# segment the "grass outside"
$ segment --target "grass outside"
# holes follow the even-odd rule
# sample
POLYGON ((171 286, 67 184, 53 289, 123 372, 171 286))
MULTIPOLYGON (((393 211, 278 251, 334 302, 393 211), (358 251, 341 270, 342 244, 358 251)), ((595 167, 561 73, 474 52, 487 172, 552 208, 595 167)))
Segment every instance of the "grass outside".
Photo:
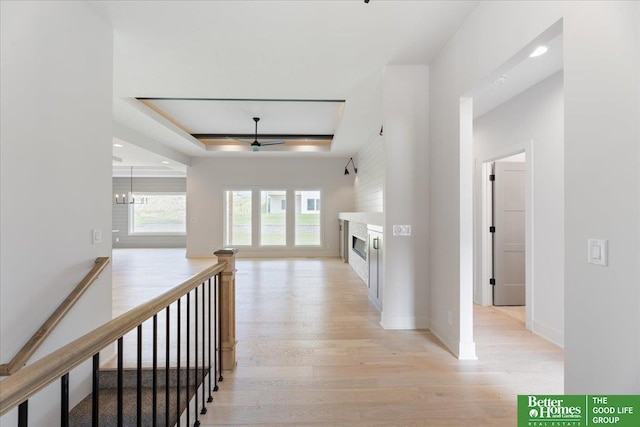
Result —
POLYGON ((133 215, 134 232, 185 232, 186 228, 186 199, 184 195, 138 195, 139 197, 143 196, 147 198, 147 204, 132 205, 133 215))
MULTIPOLYGON (((261 216, 261 223, 267 225, 285 225, 285 213, 268 213, 270 214, 263 213, 261 216)), ((298 225, 319 225, 320 221, 320 214, 297 214, 295 223, 298 225)), ((251 214, 233 214, 233 225, 251 225, 251 214)))
MULTIPOLYGON (((318 225, 317 229, 313 230, 297 231, 295 238, 295 244, 299 246, 309 246, 320 245, 320 230, 318 225)), ((261 236, 261 245, 267 246, 271 245, 278 246, 284 246, 286 243, 286 236, 284 231, 280 232, 263 233, 261 236)), ((237 230, 233 233, 231 245, 251 245, 251 233, 249 232, 237 230)))

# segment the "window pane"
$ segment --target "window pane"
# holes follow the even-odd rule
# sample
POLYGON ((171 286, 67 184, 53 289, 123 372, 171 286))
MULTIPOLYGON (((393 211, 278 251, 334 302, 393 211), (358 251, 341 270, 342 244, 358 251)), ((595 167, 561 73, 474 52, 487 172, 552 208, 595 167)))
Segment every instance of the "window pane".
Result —
POLYGON ((320 191, 295 191, 295 204, 296 208, 295 217, 295 244, 300 246, 307 245, 321 245, 321 223, 320 200, 320 191))
POLYGON ((131 204, 131 210, 130 233, 150 233, 159 234, 186 233, 186 194, 159 194, 147 193, 147 194, 135 193, 135 199, 146 198, 147 204, 131 204))
POLYGON ((261 202, 260 245, 286 245, 286 190, 279 190, 277 191, 261 191, 261 202))
POLYGON ((227 234, 227 245, 251 245, 252 241, 252 191, 226 191, 226 212, 227 234))

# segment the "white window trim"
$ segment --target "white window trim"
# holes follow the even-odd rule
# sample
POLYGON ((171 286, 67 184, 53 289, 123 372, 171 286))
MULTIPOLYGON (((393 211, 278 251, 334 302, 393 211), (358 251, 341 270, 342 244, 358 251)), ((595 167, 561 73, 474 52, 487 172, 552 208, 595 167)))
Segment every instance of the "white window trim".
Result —
POLYGON ((257 245, 252 245, 252 247, 271 249, 283 249, 288 248, 289 230, 287 225, 289 221, 289 214, 288 203, 290 191, 288 189, 278 188, 260 188, 254 190, 254 194, 257 193, 258 206, 257 207, 258 214, 257 219, 257 245), (262 243, 262 216, 261 207, 262 199, 261 201, 262 192, 267 192, 269 191, 284 191, 285 193, 286 208, 284 213, 285 215, 285 243, 281 245, 267 245, 262 243))
MULTIPOLYGON (((133 223, 134 219, 134 212, 135 204, 129 204, 128 209, 128 235, 133 236, 186 236, 186 232, 138 232, 133 231, 134 225, 133 223)), ((138 197, 146 195, 155 196, 173 196, 180 195, 185 196, 185 229, 187 225, 186 204, 186 192, 166 192, 144 191, 138 191, 140 192, 127 193, 128 195, 132 194, 138 197)))
POLYGON ((255 214, 255 188, 251 187, 231 187, 223 189, 221 196, 223 200, 222 206, 223 228, 223 238, 224 246, 231 246, 235 248, 253 248, 255 240, 254 230, 255 214), (226 196, 228 191, 235 192, 241 192, 248 191, 252 193, 251 220, 251 230, 252 228, 251 239, 252 243, 248 245, 244 245, 234 244, 229 241, 230 236, 228 234, 228 220, 227 215, 228 203, 228 199, 226 196))
MULTIPOLYGON (((325 216, 324 209, 324 204, 322 201, 324 198, 324 192, 322 188, 314 187, 309 188, 297 188, 293 189, 294 205, 293 204, 294 212, 292 223, 293 231, 293 248, 307 248, 324 249, 325 216), (319 196, 320 204, 320 210, 312 212, 318 212, 319 217, 320 229, 320 244, 310 244, 306 245, 302 244, 295 244, 295 193, 299 191, 302 192, 318 192, 319 196)), ((302 205, 302 199, 300 204, 302 205)))
POLYGON ((220 196, 223 201, 222 205, 223 229, 222 237, 225 245, 258 252, 263 251, 292 251, 297 249, 320 250, 325 250, 325 240, 326 220, 324 195, 325 191, 322 187, 312 186, 314 187, 298 186, 294 187, 288 186, 244 186, 240 187, 224 187, 220 196), (286 191, 286 245, 262 245, 260 240, 261 222, 261 212, 260 207, 262 191, 286 191), (320 243, 316 245, 303 245, 295 243, 295 193, 298 191, 314 191, 319 193, 320 205, 320 209, 318 214, 320 217, 320 243), (229 242, 228 230, 227 207, 228 201, 226 195, 228 191, 251 191, 252 195, 252 214, 251 229, 252 243, 249 245, 236 245, 229 242))

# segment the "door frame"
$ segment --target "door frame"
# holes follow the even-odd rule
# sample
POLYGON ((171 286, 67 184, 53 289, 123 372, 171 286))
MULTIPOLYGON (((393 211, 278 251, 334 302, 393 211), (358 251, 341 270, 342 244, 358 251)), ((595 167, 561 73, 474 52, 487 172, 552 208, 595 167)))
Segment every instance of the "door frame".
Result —
POLYGON ((476 283, 474 288, 480 290, 480 303, 485 306, 493 305, 493 297, 492 286, 489 282, 492 271, 492 243, 490 230, 491 220, 492 204, 489 178, 492 162, 517 154, 524 152, 526 173, 525 199, 525 287, 526 329, 532 330, 534 308, 533 299, 535 284, 533 270, 534 261, 533 252, 534 246, 533 229, 534 187, 533 183, 534 171, 533 140, 526 140, 512 145, 500 148, 476 160, 476 165, 481 167, 480 173, 482 181, 481 186, 481 204, 479 211, 481 218, 481 226, 479 232, 475 235, 481 239, 480 252, 474 254, 475 262, 481 266, 480 283, 476 283))

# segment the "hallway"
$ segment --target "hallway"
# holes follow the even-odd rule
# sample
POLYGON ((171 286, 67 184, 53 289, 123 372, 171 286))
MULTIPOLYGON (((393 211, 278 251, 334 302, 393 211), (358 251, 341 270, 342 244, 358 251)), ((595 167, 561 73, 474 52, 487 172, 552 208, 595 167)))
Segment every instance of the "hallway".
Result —
MULTIPOLYGON (((438 426, 515 426, 517 393, 559 394, 563 392, 563 350, 526 331, 518 321, 493 308, 475 307, 475 333, 479 361, 457 361, 429 331, 386 331, 379 326, 379 314, 367 298, 367 289, 353 270, 338 259, 239 259, 237 263, 237 369, 227 374, 201 422, 203 426, 215 425, 438 426)), ((125 286, 155 275, 163 283, 173 280, 176 284, 207 263, 203 260, 185 260, 182 250, 114 250, 114 314, 142 301, 136 299, 150 296, 155 292, 150 281, 138 286, 125 286), (126 267, 131 256, 136 258, 136 267, 126 267)))

